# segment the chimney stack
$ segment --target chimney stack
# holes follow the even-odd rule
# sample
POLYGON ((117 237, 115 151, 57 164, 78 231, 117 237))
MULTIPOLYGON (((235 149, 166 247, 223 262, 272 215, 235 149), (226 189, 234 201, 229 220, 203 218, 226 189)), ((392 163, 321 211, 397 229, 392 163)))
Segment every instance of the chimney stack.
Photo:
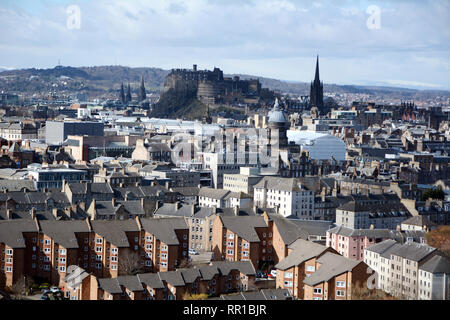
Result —
POLYGON ((36 209, 34 206, 30 211, 31 218, 34 220, 36 217, 36 209))
POLYGON ((53 208, 52 211, 52 213, 55 218, 58 218, 58 209, 57 208, 53 208))
POLYGON ((175 203, 175 210, 179 210, 180 208, 180 203, 181 202, 177 201, 175 203))
POLYGON ((6 212, 7 218, 8 220, 12 220, 12 210, 11 209, 7 209, 6 212))
POLYGON ((234 207, 234 214, 235 216, 239 216, 239 207, 240 206, 236 205, 234 207))
POLYGON ((212 212, 215 216, 217 213, 217 206, 215 205, 211 208, 213 208, 212 211, 212 212))

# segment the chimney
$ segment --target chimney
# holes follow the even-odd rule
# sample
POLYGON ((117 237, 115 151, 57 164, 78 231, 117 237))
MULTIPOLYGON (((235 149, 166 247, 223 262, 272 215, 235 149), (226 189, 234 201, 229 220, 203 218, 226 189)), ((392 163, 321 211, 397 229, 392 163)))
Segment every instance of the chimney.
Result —
POLYGON ((92 226, 89 218, 88 216, 85 220, 87 224, 88 228, 91 233, 92 230, 92 226))
POLYGON ((11 209, 7 209, 6 212, 7 218, 8 220, 12 220, 12 210, 11 209))
POLYGON ((255 213, 256 215, 258 211, 258 207, 255 203, 253 206, 253 210, 255 213))
POLYGON ((53 208, 52 211, 52 213, 55 218, 58 218, 58 209, 57 208, 53 208))
POLYGON ((195 212, 195 207, 194 203, 191 207, 191 216, 194 216, 195 212))
POLYGON ((165 188, 168 189, 170 188, 170 183, 171 182, 167 181, 165 183, 165 188))
POLYGON ((397 225, 396 230, 400 232, 401 232, 401 226, 399 225, 397 225))
POLYGON ((370 226, 370 230, 373 230, 374 229, 374 225, 372 223, 370 226))
POLYGON ((62 184, 62 186, 61 191, 64 192, 65 192, 66 188, 66 185, 67 183, 65 179, 63 179, 62 184))
POLYGON ((117 203, 117 202, 116 198, 112 198, 112 206, 115 207, 116 207, 117 203))
MULTIPOLYGON (((86 203, 84 202, 80 202, 79 204, 79 208, 84 211, 86 211, 86 203)), ((95 199, 92 200, 95 201, 95 199)))
POLYGON ((217 213, 217 206, 215 205, 211 208, 213 208, 212 211, 212 212, 215 216, 217 213))
POLYGON ((36 218, 36 209, 34 206, 30 211, 31 218, 34 219, 36 218))
POLYGON ((157 211, 160 207, 161 209, 161 205, 162 206, 160 201, 158 199, 156 202, 156 209, 157 211))
POLYGON ((240 206, 236 205, 234 207, 234 214, 235 216, 239 216, 239 207, 240 206))
POLYGON ((178 201, 176 201, 175 204, 175 210, 179 210, 180 206, 180 202, 178 201))
POLYGON ((140 220, 138 216, 137 215, 135 219, 137 224, 137 225, 140 231, 141 229, 142 231, 142 225, 140 220))

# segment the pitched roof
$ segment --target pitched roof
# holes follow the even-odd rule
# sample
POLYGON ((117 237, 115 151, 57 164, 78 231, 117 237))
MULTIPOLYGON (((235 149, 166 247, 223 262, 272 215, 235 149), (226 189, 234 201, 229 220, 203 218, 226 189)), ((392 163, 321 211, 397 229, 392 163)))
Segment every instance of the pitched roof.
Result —
POLYGON ((288 245, 300 238, 304 239, 308 239, 309 233, 304 230, 298 225, 291 220, 287 219, 280 215, 276 214, 269 214, 269 218, 273 221, 277 228, 284 243, 288 245))
POLYGON ((422 265, 419 269, 422 270, 435 274, 443 273, 448 274, 450 274, 450 259, 444 256, 438 255, 436 255, 422 265))
POLYGON ((264 189, 271 189, 276 190, 287 191, 291 192, 296 191, 308 190, 306 186, 301 183, 299 179, 293 178, 286 178, 280 177, 266 176, 258 182, 254 187, 259 189, 263 188, 264 189))
POLYGON ((423 227, 423 226, 432 227, 437 226, 437 224, 429 220, 426 216, 422 215, 417 215, 419 216, 414 216, 403 221, 402 224, 406 224, 411 225, 423 227))
POLYGON ((116 294, 124 292, 123 291, 121 287, 117 278, 100 278, 102 279, 98 279, 98 281, 99 287, 103 289, 103 290, 112 294, 116 294))
POLYGON ((140 282, 145 284, 150 287, 154 289, 157 289, 164 288, 164 285, 162 281, 157 273, 147 273, 143 274, 138 274, 137 277, 140 282))
POLYGON ((130 231, 140 231, 135 220, 115 220, 111 221, 93 220, 91 223, 93 231, 103 237, 109 242, 118 247, 130 247, 127 236, 126 236, 125 232, 130 231))
POLYGON ((73 288, 78 287, 79 283, 80 285, 84 279, 89 276, 89 273, 87 272, 82 268, 78 266, 74 265, 70 265, 67 269, 67 272, 65 277, 64 278, 64 283, 65 281, 69 287, 73 288))
POLYGON ((48 236, 52 238, 54 242, 68 249, 74 248, 78 248, 78 242, 75 233, 89 232, 89 227, 86 221, 82 220, 58 221, 47 221, 43 220, 45 221, 40 221, 40 225, 43 233, 48 236))
POLYGON ((173 286, 184 286, 185 284, 184 280, 182 276, 182 273, 178 271, 169 271, 165 272, 158 272, 158 275, 162 281, 164 281, 173 286))
POLYGON ((429 246, 425 244, 421 244, 408 242, 400 246, 394 248, 391 253, 393 255, 399 256, 405 259, 416 261, 420 261, 427 256, 433 252, 437 250, 437 249, 429 246))
POLYGON ((289 248, 294 250, 286 257, 279 262, 275 267, 276 268, 281 270, 285 270, 294 266, 298 266, 300 264, 304 262, 320 255, 327 250, 327 247, 313 242, 301 239, 297 239, 296 241, 289 246, 289 248))
POLYGON ((117 279, 120 285, 126 288, 131 291, 142 291, 144 290, 138 277, 134 275, 128 275, 124 276, 118 276, 117 279))
POLYGON ((198 195, 199 197, 203 197, 215 199, 223 199, 232 191, 221 189, 215 189, 207 187, 203 187, 199 189, 198 195))
POLYGON ((341 274, 352 270, 359 264, 364 262, 362 262, 346 258, 338 254, 328 252, 316 260, 322 265, 312 274, 309 277, 305 278, 303 282, 308 285, 313 286, 320 283, 328 281, 332 278, 341 274))
POLYGON ((224 227, 235 233, 240 237, 245 240, 249 242, 259 242, 260 240, 255 228, 260 227, 268 227, 263 217, 259 216, 221 216, 220 218, 222 222, 224 227))
POLYGON ((177 236, 174 230, 188 229, 188 226, 183 218, 144 218, 140 220, 143 228, 145 230, 156 237, 161 241, 168 245, 178 245, 179 241, 177 236))
POLYGON ((23 234, 25 232, 37 232, 38 230, 35 221, 31 220, 26 220, 20 219, 18 220, 12 220, 0 221, 0 243, 4 243, 14 249, 19 248, 26 248, 25 241, 23 234))

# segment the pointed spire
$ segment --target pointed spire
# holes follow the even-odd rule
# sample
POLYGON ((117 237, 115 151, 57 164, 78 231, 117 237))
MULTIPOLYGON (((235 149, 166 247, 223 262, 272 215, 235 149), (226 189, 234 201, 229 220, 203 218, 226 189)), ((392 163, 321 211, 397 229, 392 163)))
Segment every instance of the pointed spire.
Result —
POLYGON ((314 81, 320 82, 319 71, 319 57, 317 54, 316 66, 315 77, 314 81))
POLYGON ((126 103, 132 102, 130 101, 132 100, 131 91, 130 84, 128 83, 126 98, 125 97, 126 103))
POLYGON ((124 103, 125 105, 125 100, 124 87, 122 82, 120 90, 120 94, 119 98, 123 105, 124 103))
POLYGON ((142 101, 146 99, 146 92, 144 84, 144 80, 143 75, 141 75, 141 79, 139 91, 139 101, 142 101))

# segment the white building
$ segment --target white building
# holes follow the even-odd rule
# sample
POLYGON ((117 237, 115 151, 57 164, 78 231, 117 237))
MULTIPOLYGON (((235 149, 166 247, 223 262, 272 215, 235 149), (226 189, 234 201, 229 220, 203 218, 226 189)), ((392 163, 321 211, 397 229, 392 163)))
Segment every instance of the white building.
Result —
POLYGON ((314 191, 308 189, 295 178, 286 178, 266 176, 254 186, 254 204, 260 207, 278 208, 278 213, 286 217, 287 216, 295 216, 304 219, 313 219, 314 207, 314 191))
POLYGON ((288 142, 294 142, 300 146, 301 150, 305 150, 309 151, 309 156, 314 160, 328 160, 332 157, 336 160, 346 160, 346 145, 344 141, 327 133, 304 130, 287 130, 288 142))
POLYGON ((443 256, 436 255, 419 267, 419 299, 424 300, 450 300, 450 260, 443 256))

